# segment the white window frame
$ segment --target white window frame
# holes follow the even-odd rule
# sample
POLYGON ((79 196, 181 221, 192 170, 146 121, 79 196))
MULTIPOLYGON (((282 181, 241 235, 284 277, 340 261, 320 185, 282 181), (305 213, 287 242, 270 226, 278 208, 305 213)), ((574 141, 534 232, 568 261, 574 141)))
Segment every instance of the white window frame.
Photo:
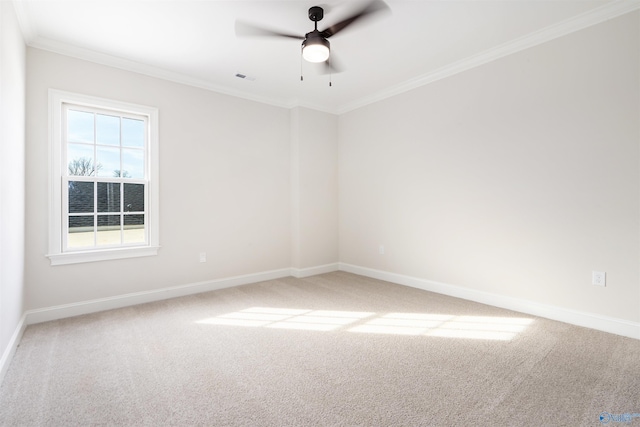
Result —
POLYGON ((50 131, 49 152, 50 165, 49 194, 49 252, 46 256, 50 259, 51 265, 60 265, 157 255, 159 247, 159 194, 158 183, 159 179, 158 132, 158 112, 156 108, 57 90, 49 89, 49 127, 50 131), (131 246, 122 245, 99 248, 65 250, 66 232, 69 226, 63 222, 67 216, 64 212, 68 204, 64 196, 63 185, 68 185, 67 166, 65 161, 66 143, 64 136, 63 120, 65 103, 92 109, 109 110, 118 113, 132 114, 145 117, 147 121, 147 133, 145 171, 146 192, 145 205, 147 212, 145 220, 146 230, 146 244, 131 246))

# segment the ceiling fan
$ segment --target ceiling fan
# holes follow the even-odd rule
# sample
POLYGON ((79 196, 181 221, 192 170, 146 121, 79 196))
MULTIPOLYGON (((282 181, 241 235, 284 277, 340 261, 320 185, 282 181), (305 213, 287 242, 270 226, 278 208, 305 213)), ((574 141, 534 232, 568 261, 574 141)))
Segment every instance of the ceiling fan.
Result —
POLYGON ((319 6, 313 6, 308 11, 308 17, 314 24, 314 30, 303 35, 305 36, 277 31, 257 26, 241 21, 236 21, 236 35, 241 37, 252 36, 281 37, 302 40, 302 57, 307 61, 313 63, 324 63, 329 71, 334 72, 338 71, 333 64, 329 62, 330 52, 330 43, 328 39, 351 25, 365 17, 381 11, 387 10, 389 8, 383 0, 372 0, 363 7, 348 17, 322 31, 318 31, 318 22, 322 20, 324 16, 324 9, 319 6))

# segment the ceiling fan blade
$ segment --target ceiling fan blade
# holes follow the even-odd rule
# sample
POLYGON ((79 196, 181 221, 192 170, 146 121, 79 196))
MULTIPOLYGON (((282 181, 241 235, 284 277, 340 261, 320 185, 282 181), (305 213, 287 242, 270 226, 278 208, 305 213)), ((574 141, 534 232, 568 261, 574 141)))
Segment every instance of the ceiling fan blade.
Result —
POLYGON ((300 40, 304 40, 304 36, 297 35, 278 31, 262 27, 256 26, 252 24, 242 21, 237 20, 235 23, 235 30, 236 36, 241 37, 280 37, 291 38, 300 40))
POLYGON ((341 61, 337 60, 336 55, 332 52, 328 60, 322 63, 322 69, 321 74, 336 74, 340 73, 344 71, 344 67, 342 65, 341 61))
POLYGON ((329 27, 320 33, 322 36, 327 38, 332 36, 364 17, 383 10, 388 10, 389 8, 385 2, 381 0, 373 0, 366 5, 366 6, 350 17, 343 20, 329 27))

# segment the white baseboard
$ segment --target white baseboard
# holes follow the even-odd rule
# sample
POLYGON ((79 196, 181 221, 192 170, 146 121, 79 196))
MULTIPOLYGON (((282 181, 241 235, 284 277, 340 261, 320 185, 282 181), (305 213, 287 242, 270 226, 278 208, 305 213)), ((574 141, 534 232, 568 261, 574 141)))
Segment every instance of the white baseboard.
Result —
POLYGON ((584 312, 542 304, 536 302, 480 291, 467 288, 389 272, 339 262, 339 270, 424 290, 485 304, 576 325, 636 339, 640 339, 640 323, 584 312))
POLYGON ((291 269, 286 268, 277 270, 232 277, 177 286, 142 292, 133 293, 98 299, 32 310, 28 310, 25 314, 27 325, 113 309, 189 295, 237 286, 291 276, 291 269))
POLYGON ((269 280, 292 276, 298 278, 302 278, 339 270, 437 293, 503 308, 602 331, 632 338, 640 339, 640 323, 557 307, 511 297, 479 291, 467 288, 344 263, 333 263, 304 269, 288 268, 189 284, 149 291, 128 294, 26 311, 23 315, 15 331, 0 360, 0 385, 3 379, 27 325, 140 304, 269 280))
POLYGON ((26 328, 26 315, 23 315, 20 320, 5 350, 0 359, 0 384, 1 384, 8 369, 11 361, 14 355, 23 335, 24 331, 26 328))
POLYGON ((337 271, 339 270, 339 263, 333 263, 329 264, 307 268, 299 269, 295 268, 291 268, 291 276, 298 278, 302 278, 309 277, 315 275, 327 273, 337 271))

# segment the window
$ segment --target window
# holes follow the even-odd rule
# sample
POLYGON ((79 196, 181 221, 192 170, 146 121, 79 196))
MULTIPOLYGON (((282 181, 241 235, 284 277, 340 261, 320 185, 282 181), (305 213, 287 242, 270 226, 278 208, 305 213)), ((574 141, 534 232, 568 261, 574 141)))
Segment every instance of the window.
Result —
POLYGON ((50 219, 50 252, 48 256, 54 265, 153 255, 158 253, 158 188, 157 109, 59 91, 51 90, 49 96, 50 100, 51 156, 50 219))

